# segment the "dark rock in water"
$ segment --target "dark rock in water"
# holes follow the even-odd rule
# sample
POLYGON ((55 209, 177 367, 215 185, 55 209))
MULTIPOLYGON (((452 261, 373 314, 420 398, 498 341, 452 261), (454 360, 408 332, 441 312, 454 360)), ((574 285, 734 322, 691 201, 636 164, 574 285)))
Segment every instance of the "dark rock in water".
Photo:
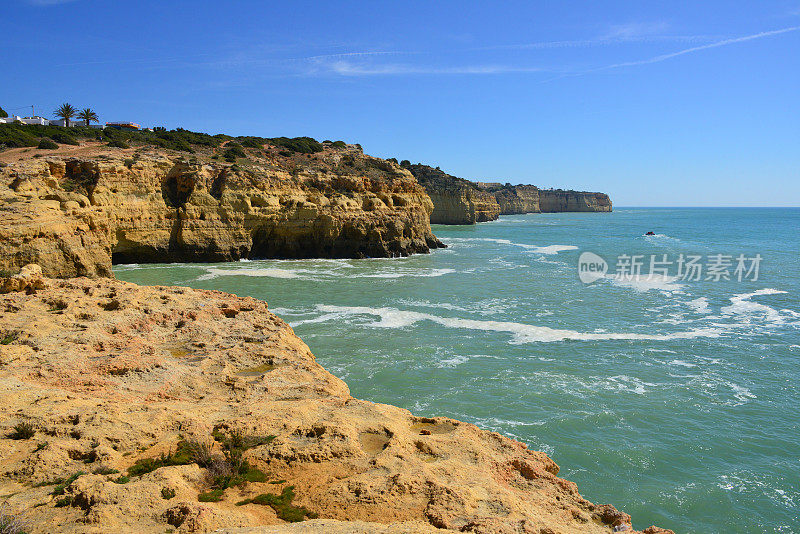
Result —
POLYGON ((651 236, 649 235, 654 235, 656 234, 652 231, 648 231, 645 235, 651 236))

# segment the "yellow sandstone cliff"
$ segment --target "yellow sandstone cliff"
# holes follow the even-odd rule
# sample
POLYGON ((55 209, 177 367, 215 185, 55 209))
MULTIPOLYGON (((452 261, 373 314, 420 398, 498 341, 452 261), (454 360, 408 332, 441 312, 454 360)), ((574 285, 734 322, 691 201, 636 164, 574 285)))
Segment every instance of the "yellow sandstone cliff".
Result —
POLYGON ((320 153, 287 157, 271 151, 251 150, 246 163, 231 165, 200 156, 189 157, 151 148, 125 150, 102 147, 82 147, 83 152, 34 158, 20 148, 2 153, 7 161, 0 171, 0 270, 15 270, 28 263, 38 263, 49 276, 110 276, 112 263, 192 261, 229 261, 241 258, 384 257, 426 252, 442 245, 430 231, 431 200, 409 172, 395 164, 365 155, 358 149, 327 149, 320 153))
MULTIPOLYGON (((440 532, 567 534, 604 533, 629 529, 630 517, 608 505, 595 505, 581 497, 573 483, 557 477, 559 468, 546 454, 529 450, 524 444, 452 419, 418 417, 406 410, 352 398, 346 384, 323 369, 288 325, 269 311, 265 302, 218 292, 176 287, 144 287, 105 278, 42 279, 38 267, 29 266, 12 281, 1 279, 0 310, 0 490, 7 511, 25 519, 27 533, 158 533, 223 532, 249 534, 273 532, 440 532), (305 520, 298 527, 286 521, 305 520)), ((647 534, 669 532, 652 527, 647 534)))
POLYGON ((431 216, 431 223, 459 225, 496 220, 501 215, 536 213, 579 212, 612 212, 612 202, 606 193, 586 192, 556 189, 543 190, 533 185, 521 185, 475 182, 449 175, 440 169, 421 164, 409 165, 405 165, 423 186, 433 202, 434 207, 431 216))

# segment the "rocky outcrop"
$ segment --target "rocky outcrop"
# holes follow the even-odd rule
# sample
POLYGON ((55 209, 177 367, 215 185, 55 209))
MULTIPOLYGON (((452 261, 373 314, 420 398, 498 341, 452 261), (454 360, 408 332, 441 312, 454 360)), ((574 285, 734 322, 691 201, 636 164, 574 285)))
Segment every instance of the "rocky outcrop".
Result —
POLYGON ((47 288, 43 277, 40 265, 30 264, 23 267, 20 272, 9 277, 0 278, 0 293, 5 293, 25 291, 29 293, 33 293, 39 290, 47 288))
POLYGON ((565 212, 612 212, 612 204, 608 195, 603 193, 587 192, 582 192, 567 190, 555 189, 557 190, 539 190, 539 200, 540 210, 542 213, 565 212))
POLYGON ((430 219, 432 224, 470 224, 494 220, 500 215, 581 211, 588 212, 610 212, 612 208, 610 199, 607 194, 599 193, 558 190, 542 190, 532 185, 517 185, 481 182, 474 182, 452 176, 436 168, 420 164, 407 166, 427 192, 435 205, 430 219))
POLYGON ((431 200, 408 171, 390 162, 370 157, 353 148, 338 149, 328 146, 322 153, 304 154, 248 149, 248 159, 237 165, 225 164, 199 153, 191 158, 148 149, 125 151, 103 147, 93 157, 69 157, 27 158, 0 169, 0 270, 13 270, 29 263, 39 263, 47 276, 110 276, 112 263, 196 261, 228 261, 243 258, 387 257, 426 252, 442 245, 430 231, 431 200))
POLYGON ((492 190, 495 197, 500 207, 501 214, 505 215, 535 213, 540 212, 539 188, 529 185, 519 185, 517 186, 502 186, 492 190))
POLYGON ((547 455, 528 449, 524 444, 452 419, 418 417, 406 410, 352 398, 346 384, 323 369, 286 323, 268 311, 266 303, 219 292, 175 287, 142 287, 110 279, 43 280, 48 289, 0 294, 0 491, 7 512, 23 516, 30 534, 131 532, 142 533, 237 532, 434 532, 438 529, 478 533, 610 533, 630 526, 630 517, 608 505, 595 505, 580 496, 574 484, 557 476, 559 468, 547 455), (317 518, 295 527, 284 521, 317 518))
POLYGON ((416 164, 408 167, 418 181, 425 189, 432 201, 434 207, 429 220, 433 224, 471 224, 495 220, 500 215, 500 208, 493 194, 479 188, 473 182, 447 174, 438 168, 434 168, 426 165, 416 164))

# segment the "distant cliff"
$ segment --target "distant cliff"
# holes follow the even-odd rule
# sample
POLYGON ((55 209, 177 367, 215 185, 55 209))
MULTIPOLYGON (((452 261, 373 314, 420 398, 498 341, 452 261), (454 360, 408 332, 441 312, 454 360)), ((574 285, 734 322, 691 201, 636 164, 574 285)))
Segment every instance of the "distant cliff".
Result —
POLYGON ((608 212, 612 211, 612 204, 608 195, 603 193, 589 192, 581 192, 556 189, 558 190, 539 190, 539 200, 540 210, 542 213, 563 212, 608 212))
POLYGON ((431 224, 473 224, 497 219, 499 215, 564 212, 612 212, 611 201, 607 194, 602 193, 565 190, 544 190, 532 185, 515 185, 495 183, 474 182, 447 174, 440 169, 420 164, 406 166, 423 186, 433 202, 434 208, 431 217, 431 224))
POLYGON ((521 185, 517 186, 502 186, 492 191, 500 208, 501 214, 506 215, 515 214, 536 213, 540 212, 540 193, 537 187, 529 185, 521 185))
POLYGON ((481 189, 473 182, 447 174, 439 169, 425 165, 417 164, 408 167, 419 183, 423 186, 433 202, 434 207, 430 219, 431 224, 445 224, 460 225, 495 220, 500 214, 500 208, 493 193, 481 189))

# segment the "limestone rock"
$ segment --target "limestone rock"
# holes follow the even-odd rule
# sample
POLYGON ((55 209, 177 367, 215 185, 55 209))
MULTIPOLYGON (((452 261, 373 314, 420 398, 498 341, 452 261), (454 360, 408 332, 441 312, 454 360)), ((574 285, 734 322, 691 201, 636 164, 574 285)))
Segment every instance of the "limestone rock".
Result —
POLYGON ((608 212, 612 211, 612 206, 610 198, 604 193, 583 192, 555 189, 557 190, 539 190, 539 197, 540 209, 542 213, 558 212, 608 212))
POLYGON ((144 151, 131 158, 109 148, 91 157, 52 156, 47 159, 23 159, 0 169, 0 270, 15 270, 29 263, 37 263, 49 277, 111 276, 111 263, 198 261, 229 261, 244 258, 379 257, 405 256, 443 246, 430 230, 431 200, 407 169, 354 150, 352 154, 337 155, 332 148, 298 162, 254 150, 248 166, 227 165, 200 155, 191 160, 158 150, 144 151), (335 158, 348 157, 346 165, 335 158))
POLYGON ((541 212, 540 205, 539 189, 537 187, 528 185, 519 185, 510 187, 502 186, 498 189, 494 190, 494 195, 500 207, 501 214, 506 215, 516 214, 537 213, 541 212))
POLYGON ((495 183, 474 182, 449 175, 438 168, 417 164, 409 166, 409 170, 425 188, 434 204, 431 220, 433 224, 470 224, 494 220, 500 215, 559 212, 610 212, 612 208, 610 198, 604 193, 585 192, 560 190, 542 190, 532 185, 515 185, 495 183))
POLYGON ((574 484, 558 477, 558 466, 543 453, 529 450, 525 444, 456 420, 418 417, 403 409, 352 398, 346 384, 322 368, 306 346, 281 319, 269 312, 265 302, 212 291, 173 287, 142 287, 110 279, 77 278, 66 280, 46 279, 47 288, 32 294, 14 292, 0 295, 0 339, 0 386, 0 491, 10 510, 24 514, 30 523, 29 534, 130 532, 160 534, 171 528, 178 533, 222 531, 231 533, 286 532, 434 532, 438 529, 478 533, 610 533, 615 525, 630 525, 630 517, 608 505, 596 506, 581 497, 574 484), (243 457, 267 477, 226 489, 218 502, 198 502, 198 495, 210 489, 210 470, 195 463, 164 466, 140 476, 120 477, 137 461, 173 452, 181 438, 210 443, 212 430, 274 437, 248 449, 243 457), (293 486, 294 504, 320 517, 299 525, 286 525, 271 506, 242 502, 261 494, 280 494, 293 486), (9 436, 21 422, 32 425, 34 436, 9 436), (53 495, 57 479, 68 479, 58 495, 53 495))
POLYGON ((430 217, 431 224, 473 224, 477 222, 484 222, 497 219, 500 214, 500 208, 494 195, 478 188, 476 184, 467 180, 450 175, 436 168, 425 165, 411 165, 409 169, 419 182, 423 186, 433 202, 433 211, 430 217))
POLYGON ((42 270, 40 266, 34 264, 30 264, 23 267, 20 272, 10 277, 0 278, 0 293, 7 293, 15 291, 25 291, 31 293, 46 287, 46 284, 42 276, 42 270))

